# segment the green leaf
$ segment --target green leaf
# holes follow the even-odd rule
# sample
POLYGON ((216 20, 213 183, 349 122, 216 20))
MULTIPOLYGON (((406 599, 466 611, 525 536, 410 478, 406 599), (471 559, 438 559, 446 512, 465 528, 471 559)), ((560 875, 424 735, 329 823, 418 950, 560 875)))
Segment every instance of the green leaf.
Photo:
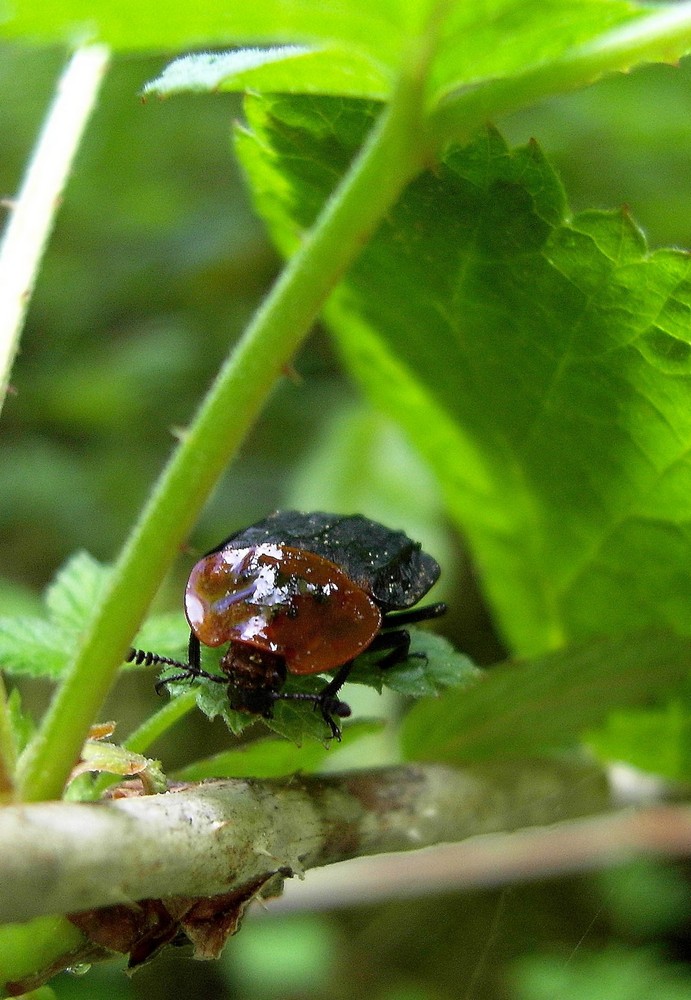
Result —
POLYGON ((54 580, 47 589, 45 598, 51 622, 67 633, 78 634, 91 612, 94 605, 100 598, 107 584, 110 572, 109 568, 99 563, 85 551, 75 553, 58 571, 54 580))
MULTIPOLYGON (((312 773, 318 770, 327 759, 334 746, 316 742, 308 742, 300 746, 282 739, 265 738, 221 753, 188 766, 175 774, 176 780, 197 781, 207 778, 238 777, 249 777, 265 779, 280 777, 296 773, 312 773)), ((350 746, 362 738, 377 732, 382 728, 382 724, 374 720, 357 720, 343 725, 341 746, 350 746)))
MULTIPOLYGON (((408 696, 419 697, 436 693, 447 687, 467 684, 479 673, 468 658, 456 652, 446 640, 431 632, 413 627, 409 629, 411 640, 411 657, 401 663, 383 669, 377 665, 381 652, 359 656, 347 683, 363 684, 379 691, 386 687, 408 696)), ((299 745, 306 740, 325 741, 331 733, 313 704, 290 700, 277 700, 272 719, 264 719, 244 712, 234 711, 229 707, 227 685, 203 678, 194 681, 198 708, 211 719, 221 716, 232 733, 239 735, 251 725, 260 721, 273 731, 299 745)), ((328 680, 322 675, 300 676, 289 674, 284 691, 315 694, 322 690, 328 680)), ((203 648, 203 665, 205 670, 222 676, 217 663, 224 650, 203 648)), ((169 683, 168 690, 173 697, 189 688, 189 681, 169 683)), ((175 668, 165 668, 160 678, 175 674, 175 668)), ((347 691, 343 696, 347 703, 347 691)))
MULTIPOLYGON (((549 74, 549 64, 566 56, 581 44, 587 43, 617 27, 634 23, 649 13, 623 0, 580 0, 566 5, 563 0, 523 2, 497 0, 491 5, 449 4, 442 17, 437 13, 435 21, 442 22, 438 48, 432 60, 428 87, 430 107, 461 88, 500 78, 519 76, 543 66, 549 74)), ((385 65, 385 50, 358 37, 358 41, 371 54, 367 57, 352 46, 311 49, 299 45, 186 56, 171 63, 160 77, 146 86, 145 92, 164 96, 183 91, 253 90, 269 93, 309 93, 387 99, 394 88, 396 64, 392 59, 404 51, 402 45, 390 50, 392 61, 385 65)))
POLYGON ((436 701, 419 701, 404 720, 401 736, 404 753, 408 759, 445 761, 456 763, 495 758, 524 758, 573 744, 586 729, 591 729, 606 718, 611 709, 664 701, 687 679, 691 665, 691 640, 663 633, 642 633, 617 639, 600 639, 527 662, 506 664, 492 668, 471 688, 449 691, 436 701))
POLYGON ((416 698, 437 694, 448 687, 464 687, 475 679, 481 673, 468 657, 456 651, 448 641, 440 635, 418 629, 410 628, 411 644, 411 656, 402 662, 383 669, 376 664, 382 653, 361 656, 351 676, 352 682, 364 684, 380 691, 386 686, 403 695, 416 698))
MULTIPOLYGON (((327 34, 310 34, 318 29, 314 21, 307 28, 307 34, 289 37, 300 42, 309 38, 326 43, 315 47, 287 46, 188 56, 171 64, 162 75, 144 90, 166 96, 180 91, 255 90, 266 93, 308 93, 386 99, 393 93, 395 82, 419 41, 411 42, 418 32, 426 33, 429 50, 428 107, 446 103, 442 110, 448 130, 455 113, 457 129, 468 131, 468 108, 477 124, 548 95, 591 83, 607 72, 627 70, 641 61, 676 60, 691 46, 691 11, 668 7, 653 12, 621 0, 548 0, 495 0, 482 6, 459 3, 444 6, 419 3, 417 11, 408 3, 409 22, 397 16, 385 32, 363 36, 358 29, 351 38, 349 25, 326 26, 327 34)), ((272 41, 279 37, 278 23, 286 23, 285 18, 272 26, 272 41)), ((354 18, 358 5, 352 4, 350 14, 354 18)))
MULTIPOLYGON (((108 580, 110 568, 99 563, 85 551, 73 555, 58 572, 46 592, 45 599, 47 618, 36 616, 32 617, 0 618, 0 662, 9 673, 20 673, 38 676, 60 677, 94 604, 99 598, 108 580)), ((187 633, 181 612, 155 615, 144 624, 136 638, 137 648, 152 650, 162 655, 186 658, 187 633)), ((123 664, 127 669, 144 669, 135 663, 123 664)))
POLYGON ((73 800, 90 800, 92 783, 82 783, 82 776, 91 773, 107 774, 127 778, 136 776, 140 779, 147 793, 163 792, 167 790, 167 783, 162 771, 160 761, 151 759, 108 741, 91 739, 86 741, 82 749, 80 761, 73 770, 71 778, 70 792, 67 797, 73 800))
MULTIPOLYGON (((275 705, 273 717, 265 721, 266 726, 274 732, 301 747, 306 741, 317 740, 327 747, 331 741, 331 731, 313 704, 280 699, 275 705)), ((285 687, 286 691, 315 694, 322 690, 326 682, 323 677, 314 676, 310 677, 290 678, 285 687)))
POLYGON ((66 665, 85 622, 106 583, 109 571, 86 552, 78 552, 65 563, 46 590, 45 599, 46 614, 41 616, 0 617, 0 668, 11 674, 22 674, 58 678, 66 665))
POLYGON ((66 634, 53 626, 51 622, 38 617, 1 617, 0 622, 0 667, 10 675, 46 676, 53 678, 59 677, 66 664, 70 649, 69 643, 74 637, 66 634))
POLYGON ((636 767, 676 781, 691 781, 691 697, 685 699, 675 699, 661 709, 654 711, 619 711, 612 713, 604 727, 599 731, 585 735, 585 742, 604 760, 624 760, 636 767))
MULTIPOLYGON (((689 45, 689 11, 682 5, 668 5, 652 10, 621 0, 488 0, 484 4, 440 3, 435 0, 348 0, 315 4, 307 0, 261 0, 248 4, 190 6, 171 0, 162 18, 156 4, 131 0, 110 0, 95 7, 86 0, 62 0, 47 7, 24 0, 17 0, 5 13, 0 29, 5 37, 67 42, 100 39, 115 48, 145 50, 227 45, 310 44, 311 51, 278 57, 251 56, 253 67, 237 67, 249 57, 221 54, 221 65, 214 65, 216 56, 196 56, 152 88, 164 93, 182 89, 232 89, 254 86, 257 90, 388 97, 397 77, 421 49, 429 49, 431 63, 427 85, 430 106, 483 84, 507 84, 497 103, 501 106, 508 93, 519 104, 575 86, 588 84, 604 73, 628 68, 645 59, 677 60, 689 45)), ((480 111, 477 122, 493 116, 480 111)))
MULTIPOLYGON (((535 144, 510 151, 496 132, 488 131, 465 148, 452 148, 439 169, 414 181, 330 301, 327 313, 345 363, 376 405, 398 421, 438 475, 452 517, 468 540, 507 642, 524 656, 592 635, 651 626, 689 630, 687 593, 691 592, 691 287, 688 256, 676 250, 648 251, 643 237, 626 212, 588 212, 570 218, 560 183, 535 144)), ((256 203, 284 254, 293 251, 370 128, 374 108, 354 102, 277 98, 248 101, 249 130, 238 132, 238 150, 253 187, 256 203)))
MULTIPOLYGON (((300 746, 307 740, 316 740, 323 743, 330 739, 330 731, 319 712, 315 711, 313 704, 279 699, 274 706, 272 719, 265 719, 260 716, 231 709, 229 703, 227 685, 202 678, 194 681, 197 706, 210 720, 220 716, 234 735, 240 735, 252 725, 263 724, 274 732, 300 746)), ((291 675, 285 686, 285 691, 316 694, 326 685, 326 680, 318 675, 299 677, 291 675)), ((168 684, 168 689, 173 697, 187 689, 189 681, 168 684)), ((204 650, 204 668, 211 671, 210 661, 216 652, 204 650)), ((169 667, 161 676, 175 672, 169 667)))
POLYGON ((633 23, 650 12, 625 1, 577 0, 573 3, 562 0, 495 0, 489 5, 460 3, 452 4, 444 23, 444 38, 433 67, 431 89, 438 100, 457 89, 495 78, 521 75, 536 66, 545 66, 571 50, 621 25, 633 23))
MULTIPOLYGON (((100 564, 86 552, 77 552, 62 566, 45 592, 45 615, 0 616, 0 668, 10 673, 58 678, 66 666, 85 623, 108 581, 110 567, 100 564)), ((137 647, 185 661, 188 632, 182 611, 152 616, 142 627, 135 640, 137 647)), ((144 669, 133 663, 123 665, 129 669, 144 669)))
POLYGON ((383 100, 390 95, 392 84, 391 74, 352 48, 342 49, 331 47, 312 49, 295 45, 260 49, 244 49, 221 53, 204 53, 185 56, 172 62, 160 76, 146 85, 142 93, 164 97, 183 92, 206 92, 255 90, 276 93, 309 93, 343 95, 383 100))
MULTIPOLYGON (((316 740, 324 743, 331 738, 330 730, 319 712, 314 710, 314 704, 287 700, 278 700, 274 706, 272 719, 265 719, 260 716, 230 709, 227 686, 202 678, 194 682, 198 708, 211 720, 220 716, 233 735, 240 735, 252 725, 260 724, 301 747, 306 740, 316 740)), ((318 675, 302 677, 291 676, 285 686, 284 691, 316 694, 326 685, 326 680, 318 675)), ((187 687, 187 682, 169 684, 172 697, 187 687)), ((205 662, 205 670, 210 666, 205 662)))
POLYGON ((178 0, 169 0, 163 15, 158 4, 144 0, 104 0, 96 7, 87 0, 56 0, 48 6, 35 4, 30 0, 16 0, 4 14, 2 33, 5 37, 21 37, 48 41, 55 40, 96 39, 107 43, 114 48, 134 50, 165 50, 227 44, 338 42, 366 52, 375 52, 385 62, 395 62, 403 34, 415 29, 429 5, 429 0, 377 0, 376 4, 353 0, 339 0, 316 4, 310 0, 260 0, 255 3, 238 3, 189 5, 178 0))

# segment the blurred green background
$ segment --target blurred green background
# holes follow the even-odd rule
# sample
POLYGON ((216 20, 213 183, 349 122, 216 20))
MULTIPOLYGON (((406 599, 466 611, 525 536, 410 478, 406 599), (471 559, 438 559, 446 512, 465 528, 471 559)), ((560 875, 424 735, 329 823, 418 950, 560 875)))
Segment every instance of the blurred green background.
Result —
MULTIPOLYGON (((280 265, 251 209, 232 157, 230 123, 242 113, 239 100, 227 95, 141 102, 137 93, 167 60, 135 58, 115 61, 79 155, 38 284, 0 426, 0 604, 3 613, 35 606, 41 590, 70 552, 84 547, 101 560, 113 559, 172 445, 280 265)), ((445 1000, 449 998, 681 998, 689 989, 657 957, 681 959, 688 943, 681 871, 641 865, 604 876, 336 912, 252 919, 218 964, 191 963, 175 953, 128 981, 114 964, 82 977, 62 975, 54 987, 59 997, 155 997, 330 998, 372 997, 376 1000, 445 1000)), ((445 627, 450 638, 482 664, 502 656, 461 539, 451 534, 435 483, 391 424, 370 410, 340 370, 325 333, 317 329, 283 380, 233 468, 222 480, 159 599, 160 606, 175 609, 193 555, 275 508, 359 510, 419 537, 444 565, 444 596, 454 608, 445 627)), ((561 173, 573 208, 629 206, 653 245, 691 246, 691 61, 678 69, 651 67, 498 123, 512 144, 536 137, 561 173)), ((0 50, 0 196, 14 194, 65 56, 63 52, 3 46, 0 50)), ((194 717, 156 751, 169 768, 229 743, 225 730, 194 717)), ((119 718, 123 735, 157 704, 149 676, 126 677, 103 714, 119 718)), ((38 683, 24 688, 28 706, 39 712, 49 693, 38 683)))

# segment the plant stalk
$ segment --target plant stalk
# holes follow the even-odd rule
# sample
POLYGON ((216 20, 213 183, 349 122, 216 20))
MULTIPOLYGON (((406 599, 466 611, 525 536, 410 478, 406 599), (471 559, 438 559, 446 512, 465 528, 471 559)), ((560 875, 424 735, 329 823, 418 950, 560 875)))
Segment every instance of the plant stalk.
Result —
POLYGON ((20 335, 42 257, 60 205, 62 192, 69 176, 73 160, 97 96, 109 59, 109 51, 100 44, 81 48, 76 51, 59 81, 55 97, 28 166, 19 195, 8 206, 11 212, 0 249, 0 411, 6 396, 11 369, 18 349, 20 335))
POLYGON ((160 478, 113 571, 112 580, 87 629, 66 676, 51 705, 36 736, 21 759, 18 771, 19 794, 25 801, 59 797, 91 723, 96 718, 130 642, 159 585, 216 482, 251 427, 275 383, 311 327, 327 297, 407 184, 423 167, 428 151, 421 141, 423 71, 413 65, 339 188, 334 192, 304 243, 288 264, 224 366, 160 478))
POLYGON ((6 688, 2 674, 0 672, 0 805, 12 798, 14 776, 17 760, 15 742, 11 722, 6 688))

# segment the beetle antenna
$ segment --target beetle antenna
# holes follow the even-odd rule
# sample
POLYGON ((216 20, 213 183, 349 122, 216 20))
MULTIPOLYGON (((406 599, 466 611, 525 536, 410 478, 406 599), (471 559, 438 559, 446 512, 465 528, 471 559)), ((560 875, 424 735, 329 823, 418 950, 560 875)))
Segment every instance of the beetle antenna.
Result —
POLYGON ((134 648, 130 648, 128 653, 124 660, 126 662, 134 662, 138 665, 144 665, 148 666, 157 665, 165 665, 174 666, 184 670, 187 669, 188 665, 178 660, 162 656, 155 653, 134 648))

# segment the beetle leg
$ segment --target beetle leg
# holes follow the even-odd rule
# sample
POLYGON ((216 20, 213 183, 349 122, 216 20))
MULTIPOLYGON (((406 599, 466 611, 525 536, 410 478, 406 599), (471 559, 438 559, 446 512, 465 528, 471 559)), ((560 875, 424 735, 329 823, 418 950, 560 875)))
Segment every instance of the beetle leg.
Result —
POLYGON ((331 730, 332 736, 340 742, 341 737, 340 730, 334 721, 333 715, 337 715, 342 718, 350 716, 351 711, 348 705, 338 699, 337 694, 347 679, 353 666, 354 661, 349 661, 341 666, 333 678, 327 684, 318 695, 314 706, 319 708, 324 720, 331 730))
POLYGON ((201 653, 200 642, 194 632, 190 630, 190 636, 188 646, 188 665, 197 670, 201 670, 201 653))
POLYGON ((228 684, 228 680, 225 676, 217 674, 213 674, 203 670, 195 668, 190 665, 182 665, 184 672, 158 680, 155 685, 155 692, 160 695, 163 689, 170 683, 194 679, 195 678, 203 678, 214 682, 228 684))
POLYGON ((431 605, 405 610, 384 613, 382 627, 384 629, 390 627, 412 624, 441 616, 447 612, 447 606, 442 601, 431 605))
POLYGON ((383 617, 382 630, 368 647, 368 651, 387 650, 387 654, 377 664, 382 670, 402 662, 411 657, 426 659, 425 653, 410 653, 410 635, 407 630, 398 626, 412 624, 441 616, 446 612, 447 608, 446 604, 441 602, 419 608, 385 613, 383 617))
POLYGON ((423 654, 410 654, 410 633, 404 629, 397 629, 392 631, 379 633, 368 648, 366 652, 383 650, 387 653, 377 662, 377 666, 383 669, 404 662, 410 655, 425 655, 423 654))
POLYGON ((335 696, 346 681, 351 671, 355 660, 351 660, 340 667, 332 679, 324 687, 317 697, 326 700, 331 699, 335 696))
POLYGON ((320 711, 325 722, 330 727, 332 738, 340 741, 341 737, 340 729, 334 720, 334 716, 341 718, 349 717, 351 713, 351 708, 337 697, 338 692, 345 682, 353 666, 354 661, 350 661, 341 666, 333 678, 324 687, 321 691, 315 694, 296 692, 276 692, 275 699, 309 701, 314 702, 314 708, 320 711))
POLYGON ((351 713, 350 707, 345 703, 336 698, 332 698, 327 701, 320 700, 318 703, 324 720, 331 730, 331 736, 339 742, 341 741, 341 730, 334 720, 333 716, 336 715, 340 718, 350 717, 351 713))
POLYGON ((274 700, 284 700, 309 701, 313 703, 315 709, 319 709, 325 722, 330 729, 332 738, 340 742, 341 738, 341 732, 333 717, 345 718, 351 716, 351 710, 349 706, 327 690, 331 685, 327 685, 322 691, 314 694, 303 692, 277 692, 272 695, 274 700))

